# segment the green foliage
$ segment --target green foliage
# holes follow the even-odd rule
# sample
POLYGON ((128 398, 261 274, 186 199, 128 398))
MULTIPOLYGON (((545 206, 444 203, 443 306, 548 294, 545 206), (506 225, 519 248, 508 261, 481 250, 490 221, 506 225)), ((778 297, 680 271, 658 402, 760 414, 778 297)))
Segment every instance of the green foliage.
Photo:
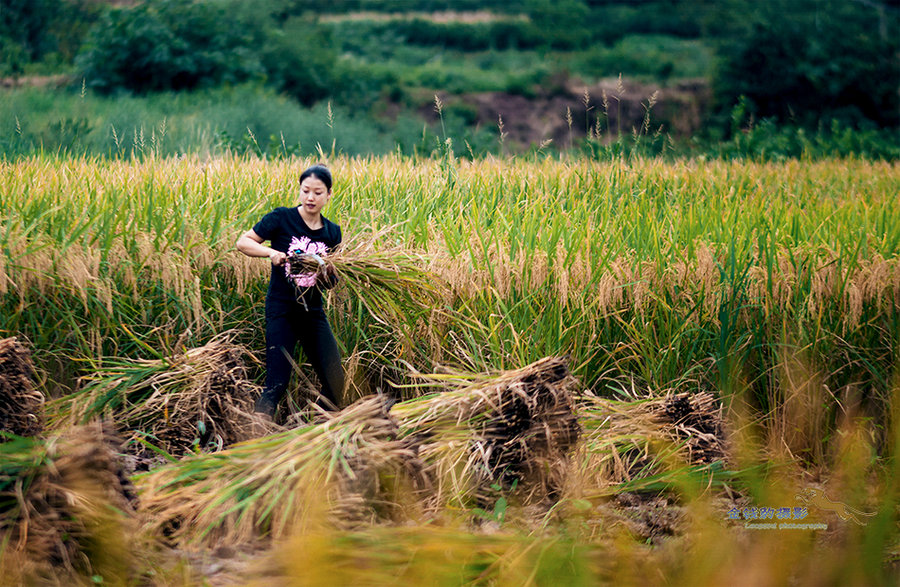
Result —
POLYGON ((7 38, 0 38, 0 69, 0 76, 11 76, 15 77, 22 74, 25 70, 25 66, 29 61, 26 49, 20 44, 7 38))
POLYGON ((714 57, 711 48, 701 40, 659 35, 629 35, 623 37, 610 47, 594 45, 574 58, 573 68, 596 78, 613 77, 621 74, 628 77, 641 77, 664 82, 671 78, 706 78, 712 71, 714 57))
POLYGON ((192 153, 220 153, 226 151, 277 156, 316 154, 318 143, 328 152, 334 139, 336 151, 347 154, 386 153, 396 149, 398 144, 407 145, 410 153, 422 134, 422 122, 403 117, 395 124, 377 124, 342 107, 333 107, 330 127, 327 104, 319 104, 311 109, 303 108, 291 99, 256 85, 243 85, 235 87, 182 92, 162 92, 143 97, 131 96, 106 97, 95 93, 53 92, 37 89, 7 91, 0 105, 0 157, 8 158, 40 152, 99 155, 113 157, 171 156, 192 153))
POLYGON ((583 0, 526 0, 526 11, 539 30, 543 31, 544 40, 548 46, 556 48, 572 49, 584 46, 591 38, 589 14, 589 9, 583 0))
POLYGON ((71 64, 87 28, 98 18, 100 8, 97 3, 86 0, 4 0, 0 8, 0 75, 14 75, 23 73, 29 64, 46 60, 71 64))
POLYGON ((192 0, 157 0, 132 6, 109 9, 91 32, 86 48, 76 60, 81 74, 92 88, 106 92, 124 89, 135 92, 190 89, 226 83, 237 83, 261 76, 263 68, 256 48, 262 45, 264 33, 263 21, 248 10, 240 10, 240 3, 230 0, 199 2, 192 0))
POLYGON ((386 23, 381 26, 390 29, 409 43, 427 46, 438 46, 466 51, 476 51, 490 49, 532 48, 545 44, 545 39, 543 31, 530 21, 499 21, 484 23, 439 23, 419 18, 386 23))
POLYGON ((898 9, 874 2, 846 2, 839 0, 769 0, 753 4, 752 11, 733 1, 723 12, 724 20, 714 23, 719 34, 721 67, 713 79, 722 123, 741 96, 745 96, 748 112, 758 119, 771 117, 780 122, 789 122, 814 129, 821 120, 837 119, 844 124, 855 125, 867 123, 883 126, 897 126, 900 122, 900 99, 897 92, 900 81, 898 9))
POLYGON ((760 160, 817 159, 833 157, 861 157, 872 160, 900 160, 900 136, 896 129, 855 129, 833 118, 828 126, 821 122, 813 131, 795 125, 781 124, 770 118, 754 123, 743 118, 746 113, 746 100, 742 100, 733 112, 734 119, 740 122, 728 140, 702 146, 703 151, 715 157, 732 158, 747 158, 760 160))
POLYGON ((332 47, 332 40, 327 30, 301 18, 290 18, 280 29, 269 29, 267 41, 262 51, 262 62, 268 74, 270 84, 294 98, 303 105, 310 105, 329 96, 336 81, 335 77, 334 64, 337 60, 337 53, 332 47))
POLYGON ((62 8, 62 0, 5 0, 0 8, 0 37, 10 46, 18 46, 28 60, 33 60, 48 52, 53 50, 53 40, 47 33, 50 22, 55 12, 62 8))
MULTIPOLYGON (((337 104, 320 103, 305 109, 291 99, 257 84, 186 92, 163 92, 142 97, 130 96, 107 97, 90 92, 50 91, 35 88, 6 91, 0 105, 0 158, 10 158, 40 152, 119 157, 163 156, 230 152, 270 157, 308 156, 322 149, 350 155, 399 153, 440 156, 446 138, 452 139, 458 156, 469 158, 502 151, 497 127, 473 125, 477 112, 463 101, 451 100, 443 106, 443 133, 410 112, 382 118, 337 104)), ((857 129, 836 121, 811 131, 769 120, 753 121, 745 109, 736 108, 733 136, 727 140, 701 139, 678 143, 657 132, 659 115, 653 113, 636 135, 626 128, 621 136, 602 119, 600 133, 570 146, 599 161, 622 156, 697 156, 775 160, 794 158, 864 157, 871 159, 899 160, 900 156, 896 130, 857 129)), ((513 77, 480 82, 493 89, 513 88, 513 77)), ((523 87, 540 83, 540 78, 522 78, 523 87)), ((569 143, 548 147, 559 152, 570 148, 569 143)), ((446 72, 464 72, 464 68, 449 68, 446 72)), ((461 77, 452 82, 461 85, 467 81, 461 77)))
POLYGON ((391 13, 411 11, 425 12, 444 11, 468 11, 489 10, 497 12, 517 13, 522 11, 525 0, 333 0, 328 3, 327 10, 323 10, 323 4, 318 0, 274 0, 278 13, 286 15, 319 14, 326 12, 340 14, 356 11, 391 13))
MULTIPOLYGON (((491 511, 480 508, 473 508, 472 512, 475 516, 484 521, 493 522, 499 525, 502 525, 507 515, 509 507, 509 502, 506 497, 502 492, 504 488, 500 484, 494 483, 489 487, 497 494, 497 498, 491 511)), ((510 493, 514 492, 518 483, 518 479, 514 479, 509 490, 510 493)))

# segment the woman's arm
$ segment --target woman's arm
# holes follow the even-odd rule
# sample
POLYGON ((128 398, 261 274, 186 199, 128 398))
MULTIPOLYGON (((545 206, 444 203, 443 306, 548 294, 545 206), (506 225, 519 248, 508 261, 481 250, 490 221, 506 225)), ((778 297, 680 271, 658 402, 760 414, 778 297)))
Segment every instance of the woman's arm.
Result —
POLYGON ((282 266, 287 258, 286 254, 276 250, 263 244, 264 239, 258 235, 251 229, 242 234, 236 242, 237 249, 244 254, 251 257, 268 257, 273 265, 278 266, 282 266))

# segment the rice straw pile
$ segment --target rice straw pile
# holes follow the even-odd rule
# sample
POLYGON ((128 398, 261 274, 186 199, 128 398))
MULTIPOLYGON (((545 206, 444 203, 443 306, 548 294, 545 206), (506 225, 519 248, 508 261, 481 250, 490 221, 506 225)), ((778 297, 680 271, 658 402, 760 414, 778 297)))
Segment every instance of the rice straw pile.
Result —
POLYGON ((569 451, 576 445, 580 430, 574 411, 574 396, 578 382, 570 373, 564 359, 550 357, 540 360, 521 369, 503 372, 492 377, 451 377, 427 376, 441 382, 448 390, 396 404, 390 413, 398 418, 401 435, 412 446, 416 446, 426 474, 433 487, 433 494, 428 498, 430 509, 450 506, 465 509, 487 506, 496 495, 497 487, 504 491, 515 489, 514 496, 524 504, 541 504, 555 501, 564 485, 570 459, 569 451))
POLYGON ((586 452, 581 474, 593 477, 597 486, 602 487, 651 477, 662 473, 675 464, 700 467, 728 461, 728 447, 721 403, 709 392, 667 394, 661 397, 631 401, 620 401, 588 396, 579 399, 579 418, 586 431, 584 447, 586 452))
POLYGON ((83 575, 101 575, 113 584, 123 584, 128 572, 129 536, 133 536, 132 517, 135 495, 115 451, 120 439, 105 432, 100 424, 72 427, 63 434, 45 439, 21 438, 0 445, 0 541, 4 545, 0 570, 5 581, 33 584, 56 578, 60 570, 83 575))
POLYGON ((383 399, 375 396, 363 399, 334 415, 324 415, 319 423, 242 443, 224 451, 187 457, 138 477, 146 529, 154 535, 168 537, 173 543, 185 545, 214 545, 243 543, 259 538, 280 538, 299 526, 326 520, 338 524, 350 525, 400 514, 402 480, 415 477, 415 453, 398 440, 397 424, 388 416, 383 399))
MULTIPOLYGON (((63 409, 75 422, 82 423, 99 416, 114 418, 120 432, 129 440, 145 438, 170 454, 181 455, 195 449, 217 449, 256 436, 259 430, 260 420, 253 413, 253 397, 257 390, 255 385, 247 379, 244 357, 248 355, 246 350, 230 341, 230 335, 226 333, 204 345, 174 356, 151 360, 108 359, 104 367, 86 379, 87 383, 81 390, 66 400, 63 409)), ((129 442, 125 448, 130 452, 139 454, 145 451, 141 443, 129 442)))
MULTIPOLYGON (((43 428, 43 395, 35 389, 33 384, 34 370, 29 350, 14 337, 0 340, 0 431, 22 436, 34 436, 40 434, 43 428)), ((8 438, 0 435, 0 443, 8 438)))

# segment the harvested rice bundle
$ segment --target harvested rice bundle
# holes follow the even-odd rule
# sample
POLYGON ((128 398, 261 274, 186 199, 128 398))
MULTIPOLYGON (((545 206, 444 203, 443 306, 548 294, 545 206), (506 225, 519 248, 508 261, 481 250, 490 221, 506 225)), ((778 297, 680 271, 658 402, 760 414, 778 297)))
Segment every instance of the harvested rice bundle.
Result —
POLYGON ((655 420, 666 432, 671 437, 677 438, 684 444, 688 460, 691 464, 707 465, 717 461, 727 460, 727 445, 724 419, 722 415, 722 404, 710 392, 692 393, 667 394, 662 403, 662 408, 655 412, 655 420))
POLYGON ((586 396, 579 400, 579 419, 585 430, 585 458, 582 463, 582 474, 593 478, 596 485, 603 487, 653 476, 664 472, 673 461, 696 467, 727 461, 727 442, 721 403, 710 392, 669 394, 661 397, 631 401, 619 401, 586 396))
MULTIPOLYGON (((87 383, 81 390, 63 401, 67 404, 61 411, 70 415, 76 422, 83 423, 99 416, 110 416, 128 440, 145 437, 171 454, 181 455, 196 447, 217 449, 258 435, 261 420, 253 412, 253 396, 257 387, 248 380, 243 357, 249 353, 230 341, 231 335, 225 333, 201 347, 190 349, 182 354, 155 360, 109 360, 105 366, 86 379, 87 383)), ((143 452, 142 444, 130 441, 125 448, 129 452, 143 452)))
POLYGON ((58 581, 61 574, 72 573, 84 576, 101 575, 112 584, 124 584, 131 564, 129 537, 133 535, 133 517, 135 494, 115 450, 121 440, 104 431, 101 425, 96 424, 70 428, 64 434, 46 439, 18 438, 0 446, 0 541, 4 546, 1 552, 0 573, 5 581, 32 584, 58 581))
POLYGON ((164 536, 177 544, 235 544, 259 538, 280 538, 297 526, 328 518, 339 524, 351 524, 369 519, 398 514, 399 502, 394 492, 400 491, 400 480, 415 474, 415 452, 397 440, 397 424, 388 416, 383 399, 369 396, 334 414, 326 414, 319 423, 243 443, 221 452, 193 456, 157 469, 137 478, 147 531, 157 536, 164 536))
POLYGON ((358 299, 375 320, 389 327, 413 323, 419 315, 429 315, 438 304, 442 289, 439 285, 439 277, 427 269, 428 264, 423 256, 405 247, 381 245, 390 229, 386 229, 373 234, 357 236, 348 240, 336 251, 324 257, 305 254, 296 254, 288 257, 287 265, 290 271, 320 271, 334 274, 351 297, 358 299))
POLYGON ((487 505, 494 494, 491 485, 498 485, 504 490, 516 489, 516 497, 526 504, 554 501, 563 487, 568 470, 569 453, 576 443, 581 430, 574 412, 573 396, 578 384, 562 358, 545 358, 521 369, 504 372, 494 376, 428 376, 445 385, 447 390, 396 404, 390 413, 398 418, 401 434, 407 442, 418 447, 418 455, 435 490, 430 503, 432 508, 450 506, 466 509, 487 505))
MULTIPOLYGON (((34 370, 29 350, 14 337, 0 340, 0 431, 7 432, 21 436, 34 436, 40 434, 43 428, 43 395, 35 389, 33 384, 34 370)), ((6 441, 7 437, 0 435, 0 442, 6 441)))

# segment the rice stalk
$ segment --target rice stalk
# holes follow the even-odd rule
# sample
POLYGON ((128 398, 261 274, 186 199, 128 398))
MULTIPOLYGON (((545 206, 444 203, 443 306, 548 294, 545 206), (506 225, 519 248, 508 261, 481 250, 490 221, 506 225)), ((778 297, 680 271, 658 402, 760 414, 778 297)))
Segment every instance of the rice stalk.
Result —
POLYGON ((671 393, 658 397, 628 401, 605 399, 588 394, 578 399, 578 418, 585 431, 579 472, 585 486, 602 490, 617 485, 622 490, 657 487, 676 470, 707 470, 714 474, 729 462, 729 442, 720 402, 709 392, 671 393))
POLYGON ((574 397, 578 384, 562 358, 548 357, 522 368, 491 375, 454 374, 422 376, 434 385, 444 387, 442 391, 395 404, 390 411, 398 420, 401 437, 418 448, 418 454, 433 488, 433 493, 428 499, 431 511, 446 507, 468 510, 474 507, 483 507, 501 491, 513 491, 524 504, 549 504, 557 499, 568 472, 569 451, 575 446, 580 430, 574 414, 574 397))
MULTIPOLYGON (((0 433, 10 433, 19 436, 34 436, 40 434, 43 428, 44 416, 43 412, 44 396, 33 387, 35 372, 29 349, 15 338, 0 339, 0 433)), ((0 443, 8 438, 0 434, 0 443)))
POLYGON ((399 508, 402 478, 414 476, 415 452, 398 439, 397 424, 388 415, 382 398, 372 396, 358 401, 336 414, 323 414, 320 421, 300 428, 248 441, 217 453, 194 455, 156 469, 137 478, 142 505, 145 529, 152 535, 163 537, 176 544, 189 545, 235 544, 284 537, 289 531, 319 522, 322 516, 337 524, 349 525, 385 517, 409 515, 399 508))
POLYGON ((446 308, 451 288, 430 267, 430 261, 425 255, 399 243, 393 235, 393 226, 369 234, 360 233, 350 238, 335 252, 323 257, 324 267, 307 255, 295 255, 286 262, 294 270, 316 271, 337 282, 337 287, 329 292, 330 310, 336 321, 354 329, 360 342, 375 350, 371 354, 390 370, 400 360, 422 365, 432 365, 442 354, 439 342, 445 329, 453 320, 453 312, 446 308))
POLYGON ((0 445, 0 545, 0 564, 5 582, 15 577, 27 584, 50 584, 66 576, 80 577, 101 576, 114 584, 122 584, 128 579, 134 560, 130 547, 134 533, 133 518, 135 494, 116 452, 120 441, 97 424, 73 427, 62 434, 43 439, 19 438, 0 445))
POLYGON ((83 424, 97 417, 108 417, 114 420, 121 434, 128 439, 127 451, 139 454, 145 453, 142 438, 156 445, 169 454, 181 455, 193 450, 216 449, 250 438, 257 434, 262 423, 253 413, 253 399, 258 387, 248 380, 244 358, 250 354, 242 347, 231 342, 235 333, 226 333, 213 339, 203 346, 186 350, 182 353, 157 359, 107 359, 104 366, 84 378, 84 385, 78 392, 53 402, 56 413, 55 423, 60 426, 65 420, 83 424))
POLYGON ((318 262, 309 256, 298 254, 288 258, 288 264, 314 271, 333 273, 349 296, 359 300, 375 320, 383 325, 396 328, 415 323, 421 315, 428 315, 448 292, 437 276, 428 270, 428 262, 424 256, 396 243, 385 245, 385 241, 391 240, 392 226, 370 234, 359 233, 349 239, 336 251, 322 258, 326 266, 320 267, 318 262))

